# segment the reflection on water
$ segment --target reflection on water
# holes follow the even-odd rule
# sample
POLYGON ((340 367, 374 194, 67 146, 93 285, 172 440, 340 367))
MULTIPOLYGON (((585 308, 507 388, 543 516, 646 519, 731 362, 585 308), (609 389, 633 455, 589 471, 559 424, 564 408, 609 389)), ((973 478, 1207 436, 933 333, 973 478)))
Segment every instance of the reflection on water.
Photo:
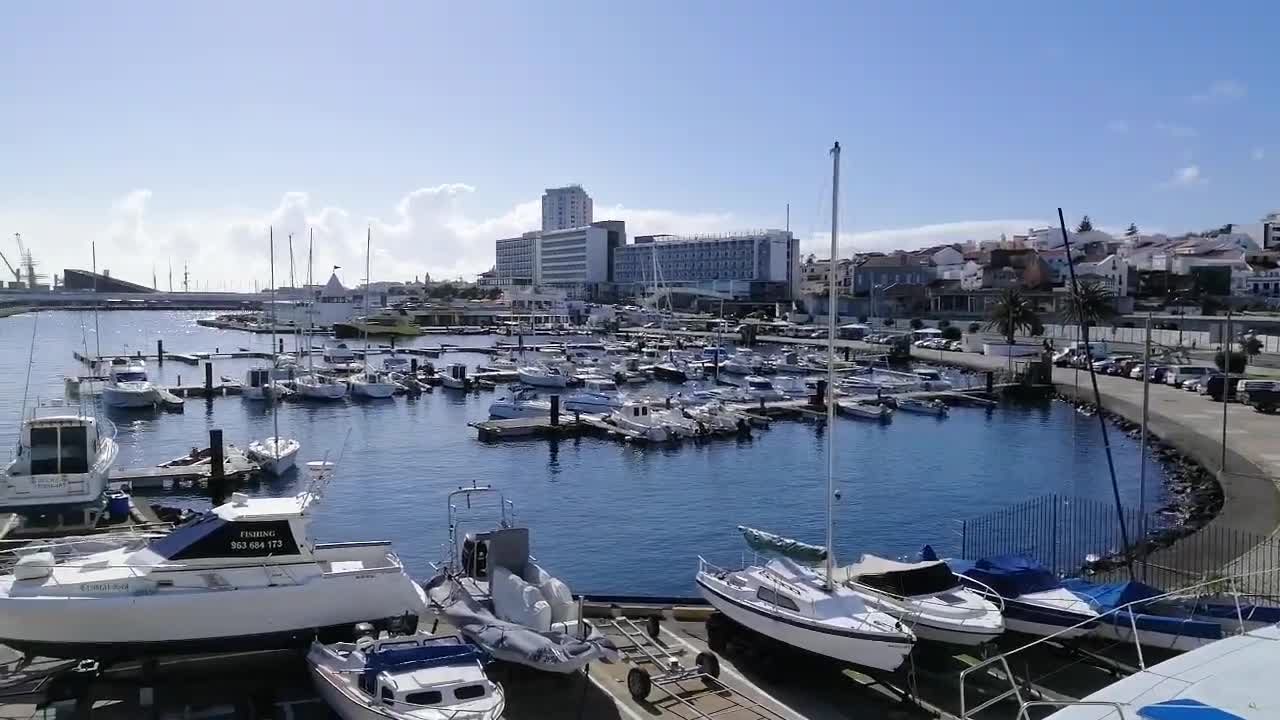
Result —
MULTIPOLYGON (((492 483, 503 488, 533 532, 535 554, 581 592, 691 594, 697 555, 736 560, 742 546, 734 527, 748 524, 821 542, 824 530, 826 428, 819 422, 784 421, 745 437, 649 448, 591 437, 481 444, 466 423, 484 418, 494 393, 463 393, 437 388, 433 394, 387 401, 286 402, 279 409, 280 432, 302 441, 299 463, 325 458, 339 462, 338 474, 315 513, 315 536, 332 540, 391 538, 412 573, 426 575, 446 539, 446 493, 460 485, 492 483)), ((989 409, 955 407, 948 419, 900 413, 887 425, 842 419, 836 424, 837 481, 842 493, 836 524, 840 558, 864 551, 894 556, 912 553, 927 542, 943 547, 955 541, 953 521, 1050 491, 1109 499, 1110 489, 1096 420, 1078 417, 1065 404, 1048 401, 989 409)), ((151 465, 207 445, 209 429, 223 429, 226 441, 240 446, 271 433, 272 417, 263 404, 225 397, 187 400, 185 413, 111 412, 119 427, 120 467, 151 465)), ((58 312, 0 318, 0 373, 13 380, 0 395, 0 454, 12 447, 20 419, 24 373, 34 320, 38 317, 31 397, 61 396, 63 375, 82 371, 70 353, 94 345, 91 315, 58 312)), ((271 337, 202 328, 193 323, 198 313, 120 311, 100 315, 103 352, 154 347, 160 337, 169 353, 268 347, 271 337)), ((1115 432, 1112 441, 1126 502, 1135 503, 1138 462, 1134 439, 1115 432)), ((148 365, 152 377, 165 384, 203 380, 201 369, 172 360, 148 365)), ((300 492, 304 476, 263 479, 245 490, 253 494, 276 495, 300 492)), ((416 345, 489 345, 495 338, 482 336, 427 336, 411 341, 416 345)), ((165 503, 207 507, 203 491, 158 494, 165 503)), ((214 375, 240 378, 254 360, 217 360, 214 375)), ((433 362, 480 364, 486 355, 449 352, 433 362)), ((1153 464, 1148 477, 1161 476, 1153 464)))

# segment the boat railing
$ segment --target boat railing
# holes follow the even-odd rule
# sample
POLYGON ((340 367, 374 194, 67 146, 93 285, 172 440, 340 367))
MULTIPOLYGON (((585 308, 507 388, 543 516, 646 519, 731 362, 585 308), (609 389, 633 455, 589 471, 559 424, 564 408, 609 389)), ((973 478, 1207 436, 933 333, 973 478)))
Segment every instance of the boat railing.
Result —
POLYGON ((1028 710, 1033 707, 1087 707, 1091 706, 1098 707, 1111 707, 1115 712, 1118 720, 1124 720, 1123 705, 1115 701, 1092 701, 1070 700, 1036 700, 1022 702, 1016 720, 1032 720, 1028 710))
MULTIPOLYGON (((1179 597, 1198 597, 1196 590, 1212 588, 1219 591, 1224 585, 1232 588, 1237 580, 1263 575, 1280 573, 1280 567, 1216 578, 1159 595, 1132 601, 1103 612, 1028 643, 965 668, 960 674, 960 720, 967 720, 977 713, 1011 697, 1015 698, 1021 708, 1026 706, 1019 684, 1008 663, 1009 658, 1037 646, 1058 640, 1064 635, 1097 623, 1101 619, 1124 612, 1128 614, 1128 622, 1140 670, 1147 670, 1136 619, 1137 614, 1130 609, 1162 600, 1179 597), (1011 688, 970 709, 967 702, 966 679, 976 672, 986 672, 994 665, 999 665, 1011 688)), ((1233 590, 1229 593, 1235 602, 1238 635, 1247 632, 1243 611, 1240 605, 1240 597, 1245 594, 1233 590)), ((1075 704, 1064 702, 1060 704, 1075 704)))

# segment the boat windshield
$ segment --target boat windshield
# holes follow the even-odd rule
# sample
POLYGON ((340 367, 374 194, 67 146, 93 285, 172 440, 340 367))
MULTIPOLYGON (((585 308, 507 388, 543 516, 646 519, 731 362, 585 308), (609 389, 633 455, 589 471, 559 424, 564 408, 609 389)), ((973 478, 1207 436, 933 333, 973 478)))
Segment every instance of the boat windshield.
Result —
POLYGON ((141 371, 123 371, 115 374, 117 382, 142 382, 147 380, 147 376, 145 372, 141 371))
POLYGON ((768 390, 773 388, 772 383, 766 379, 755 380, 749 381, 748 385, 750 389, 768 390))
POLYGON ((593 386, 594 390, 598 392, 609 392, 617 390, 617 385, 611 381, 594 381, 593 386))
POLYGON ((260 557, 270 556, 297 555, 299 551, 287 520, 240 522, 229 521, 212 512, 206 512, 173 530, 170 534, 151 543, 148 550, 167 560, 186 560, 212 558, 260 557))

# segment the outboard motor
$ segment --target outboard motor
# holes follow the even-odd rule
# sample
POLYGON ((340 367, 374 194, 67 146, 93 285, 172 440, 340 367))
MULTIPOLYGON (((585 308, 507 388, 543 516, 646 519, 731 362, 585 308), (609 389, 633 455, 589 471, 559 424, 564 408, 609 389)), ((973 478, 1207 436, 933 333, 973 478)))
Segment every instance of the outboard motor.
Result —
POLYGON ((471 577, 478 579, 487 579, 487 564, 488 548, 487 541, 476 539, 474 535, 468 534, 464 538, 461 553, 461 557, 464 573, 471 577))

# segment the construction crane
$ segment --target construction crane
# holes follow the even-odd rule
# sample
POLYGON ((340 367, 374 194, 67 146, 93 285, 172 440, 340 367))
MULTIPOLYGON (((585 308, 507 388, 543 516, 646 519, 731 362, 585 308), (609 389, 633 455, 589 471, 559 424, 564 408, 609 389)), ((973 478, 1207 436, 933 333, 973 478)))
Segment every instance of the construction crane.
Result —
MULTIPOLYGON (((19 270, 14 270, 12 266, 8 266, 14 274, 20 286, 22 282, 21 269, 25 267, 27 278, 27 287, 30 289, 37 289, 38 278, 44 276, 38 276, 35 272, 35 262, 30 252, 26 250, 22 242, 21 233, 15 233, 15 240, 18 248, 19 270)), ((5 263, 9 265, 6 258, 5 263)))
POLYGON ((8 268, 9 272, 13 274, 16 282, 20 284, 22 279, 20 270, 14 268, 9 262, 2 252, 0 250, 0 258, 8 268))

